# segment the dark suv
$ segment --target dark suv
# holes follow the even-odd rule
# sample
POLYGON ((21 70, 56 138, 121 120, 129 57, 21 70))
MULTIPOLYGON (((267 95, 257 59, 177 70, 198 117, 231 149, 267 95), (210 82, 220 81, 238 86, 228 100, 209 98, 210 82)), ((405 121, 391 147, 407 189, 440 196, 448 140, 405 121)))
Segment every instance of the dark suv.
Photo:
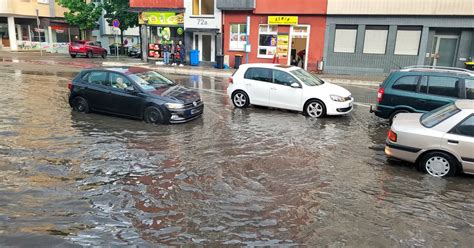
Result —
POLYGON ((67 85, 70 90, 69 103, 72 108, 79 112, 86 112, 93 111, 102 112, 135 118, 142 119, 149 123, 183 123, 200 117, 203 113, 204 105, 198 92, 179 85, 155 71, 137 67, 131 67, 129 68, 108 68, 88 69, 81 72, 67 85))
POLYGON ((395 115, 402 113, 412 112, 421 113, 427 112, 452 102, 458 99, 474 99, 474 72, 463 69, 443 67, 431 67, 416 66, 405 68, 390 74, 383 83, 378 91, 378 104, 369 110, 377 116, 385 119, 389 119, 391 123, 395 115))

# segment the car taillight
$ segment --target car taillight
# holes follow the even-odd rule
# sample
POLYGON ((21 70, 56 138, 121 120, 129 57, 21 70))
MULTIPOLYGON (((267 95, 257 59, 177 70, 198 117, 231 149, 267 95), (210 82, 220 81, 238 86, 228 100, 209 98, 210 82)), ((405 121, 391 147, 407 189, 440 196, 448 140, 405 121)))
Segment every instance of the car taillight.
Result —
POLYGON ((229 84, 233 84, 233 79, 231 76, 228 80, 229 84))
POLYGON ((71 80, 70 83, 69 81, 67 86, 70 91, 72 91, 73 87, 72 82, 71 80))
POLYGON ((397 134, 390 129, 388 132, 388 139, 393 142, 397 142, 397 134))
POLYGON ((384 88, 379 88, 377 96, 377 99, 378 103, 381 103, 383 98, 384 92, 384 88))

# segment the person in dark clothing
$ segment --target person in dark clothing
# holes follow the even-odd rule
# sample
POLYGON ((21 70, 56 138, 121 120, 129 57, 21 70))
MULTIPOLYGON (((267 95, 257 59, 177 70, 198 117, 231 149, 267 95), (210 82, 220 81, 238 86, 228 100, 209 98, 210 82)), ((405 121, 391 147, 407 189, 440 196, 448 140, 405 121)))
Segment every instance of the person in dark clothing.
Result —
POLYGON ((184 44, 183 46, 181 39, 180 41, 179 39, 178 44, 176 48, 176 56, 180 58, 179 59, 180 66, 182 66, 184 65, 185 55, 185 49, 184 44))

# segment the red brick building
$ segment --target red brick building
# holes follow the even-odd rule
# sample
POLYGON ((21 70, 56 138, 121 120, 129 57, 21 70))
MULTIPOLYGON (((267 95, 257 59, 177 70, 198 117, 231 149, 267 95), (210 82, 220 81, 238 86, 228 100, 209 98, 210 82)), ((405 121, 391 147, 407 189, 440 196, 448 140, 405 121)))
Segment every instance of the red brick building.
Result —
POLYGON ((229 55, 230 67, 234 66, 234 59, 237 54, 243 55, 243 62, 258 63, 272 63, 277 61, 281 64, 296 64, 311 70, 316 69, 317 63, 323 59, 324 43, 324 37, 326 29, 326 22, 327 0, 267 0, 245 1, 237 3, 233 1, 217 0, 217 7, 223 10, 223 33, 224 55, 229 55), (250 16, 250 28, 247 42, 246 28, 247 16, 250 16), (245 61, 246 54, 245 49, 248 41, 250 48, 247 61, 245 61))

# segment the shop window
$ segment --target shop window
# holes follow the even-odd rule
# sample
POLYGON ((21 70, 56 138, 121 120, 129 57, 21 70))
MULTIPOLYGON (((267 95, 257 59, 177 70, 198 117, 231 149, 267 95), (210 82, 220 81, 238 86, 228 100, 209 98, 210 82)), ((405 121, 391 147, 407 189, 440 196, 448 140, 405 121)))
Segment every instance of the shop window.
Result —
POLYGON ((194 16, 209 15, 214 15, 214 1, 216 0, 193 0, 193 14, 194 16))
POLYGON ((244 47, 247 42, 246 29, 246 24, 231 24, 230 27, 230 50, 236 50, 243 51, 244 47))
POLYGON ((397 34, 394 54, 399 55, 418 55, 419 46, 420 42, 421 34, 421 30, 418 28, 399 27, 397 31, 397 34))
POLYGON ((278 26, 266 25, 260 25, 259 32, 259 36, 258 57, 261 58, 273 58, 276 52, 277 40, 277 30, 278 26))
POLYGON ((355 53, 356 42, 357 34, 357 26, 336 25, 336 29, 335 36, 334 48, 334 52, 339 53, 355 53))
POLYGON ((366 28, 365 35, 363 53, 368 54, 385 54, 386 52, 386 48, 388 32, 388 26, 367 26, 366 28))

